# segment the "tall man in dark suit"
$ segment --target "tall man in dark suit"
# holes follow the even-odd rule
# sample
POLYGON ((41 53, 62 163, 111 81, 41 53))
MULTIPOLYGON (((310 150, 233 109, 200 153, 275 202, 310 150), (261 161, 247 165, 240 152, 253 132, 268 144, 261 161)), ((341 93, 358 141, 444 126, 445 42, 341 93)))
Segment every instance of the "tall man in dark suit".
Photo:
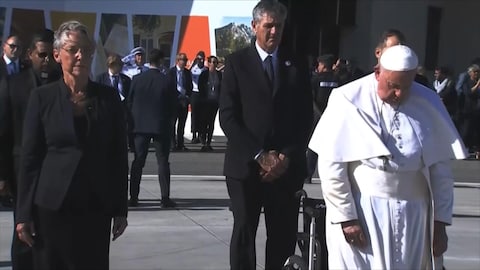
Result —
POLYGON ((171 120, 174 113, 176 94, 171 82, 166 75, 161 72, 159 68, 162 64, 163 59, 163 55, 161 51, 157 49, 153 49, 150 53, 150 69, 137 75, 133 79, 129 95, 127 99, 128 107, 131 111, 133 118, 133 127, 135 150, 135 156, 131 166, 130 179, 130 206, 138 206, 138 199, 140 183, 143 169, 148 152, 148 148, 151 140, 153 139, 158 166, 158 174, 162 198, 161 207, 172 207, 176 205, 170 198, 170 175, 169 158, 170 146, 171 120))
MULTIPOLYGON (((21 146, 23 131, 23 122, 26 109, 31 90, 37 87, 59 79, 60 75, 54 68, 53 57, 53 36, 49 36, 48 32, 34 35, 30 46, 27 51, 27 55, 31 63, 31 67, 23 70, 16 75, 2 81, 0 88, 0 120, 1 124, 0 133, 0 182, 4 181, 10 189, 14 199, 16 198, 16 189, 19 170, 21 146)), ((13 269, 33 269, 31 248, 19 240, 17 235, 14 231, 11 253, 13 269)), ((16 210, 14 206, 14 217, 16 214, 16 210)))
POLYGON ((231 269, 256 269, 255 237, 262 205, 264 209, 267 234, 266 253, 266 269, 281 269, 285 261, 295 250, 299 203, 299 199, 295 197, 295 192, 303 187, 303 179, 307 176, 305 152, 307 148, 307 142, 313 119, 312 102, 309 80, 308 68, 278 49, 286 17, 286 7, 277 1, 260 1, 253 10, 252 28, 256 36, 256 41, 252 46, 238 51, 227 57, 220 96, 220 124, 228 139, 224 165, 224 172, 228 191, 231 201, 234 220, 233 231, 230 246, 230 261, 231 269))
POLYGON ((185 125, 188 113, 188 109, 190 102, 190 98, 192 94, 193 85, 191 72, 185 68, 186 63, 188 60, 185 53, 178 53, 176 60, 176 65, 169 70, 169 79, 173 82, 172 86, 177 98, 175 102, 175 113, 172 117, 172 132, 171 136, 172 144, 172 149, 176 151, 188 151, 184 144, 184 133, 185 125), (175 125, 177 125, 176 132, 175 129, 175 125))
POLYGON ((22 46, 18 36, 13 35, 8 37, 3 45, 3 52, 2 57, 0 60, 0 79, 19 73, 25 66, 23 62, 20 59, 22 51, 22 46))

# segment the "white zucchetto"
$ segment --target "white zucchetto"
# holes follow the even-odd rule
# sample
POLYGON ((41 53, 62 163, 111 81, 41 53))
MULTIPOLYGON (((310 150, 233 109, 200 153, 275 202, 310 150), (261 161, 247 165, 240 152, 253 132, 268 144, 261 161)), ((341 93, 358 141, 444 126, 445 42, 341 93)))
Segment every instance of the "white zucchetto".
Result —
POLYGON ((392 71, 408 71, 416 69, 418 65, 418 58, 414 51, 408 47, 404 45, 397 45, 388 48, 384 51, 380 58, 380 65, 385 69, 392 71))

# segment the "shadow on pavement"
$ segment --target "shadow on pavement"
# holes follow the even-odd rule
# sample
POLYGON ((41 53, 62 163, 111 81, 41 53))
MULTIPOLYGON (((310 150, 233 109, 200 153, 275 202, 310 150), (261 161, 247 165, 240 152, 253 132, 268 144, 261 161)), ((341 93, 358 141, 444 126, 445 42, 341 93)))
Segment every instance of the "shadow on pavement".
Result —
POLYGON ((177 205, 176 207, 172 208, 162 208, 160 205, 160 200, 150 199, 140 199, 137 207, 129 207, 129 211, 154 211, 177 210, 222 210, 230 206, 230 199, 216 199, 180 198, 171 198, 177 205))
POLYGON ((476 215, 462 214, 453 214, 453 217, 458 218, 480 218, 480 215, 476 215))
POLYGON ((0 267, 7 267, 12 266, 12 265, 11 261, 0 261, 0 267))

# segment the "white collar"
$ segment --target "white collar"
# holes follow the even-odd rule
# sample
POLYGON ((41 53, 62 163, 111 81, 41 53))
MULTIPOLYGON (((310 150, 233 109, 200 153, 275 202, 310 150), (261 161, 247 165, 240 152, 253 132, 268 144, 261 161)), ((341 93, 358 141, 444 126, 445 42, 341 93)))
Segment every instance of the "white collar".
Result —
POLYGON ((269 55, 270 55, 275 59, 277 56, 278 47, 270 54, 267 52, 264 50, 259 46, 257 40, 255 43, 255 46, 259 55, 263 62, 269 55))
POLYGON ((3 53, 3 58, 6 64, 7 65, 8 65, 12 62, 16 62, 14 63, 18 64, 18 59, 17 59, 13 61, 4 54, 3 53))

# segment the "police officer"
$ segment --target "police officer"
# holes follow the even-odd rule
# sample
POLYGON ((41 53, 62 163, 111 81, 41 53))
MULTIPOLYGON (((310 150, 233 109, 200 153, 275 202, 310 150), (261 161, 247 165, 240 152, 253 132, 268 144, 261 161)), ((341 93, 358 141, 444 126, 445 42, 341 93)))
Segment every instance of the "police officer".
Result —
MULTIPOLYGON (((333 89, 339 86, 339 79, 335 75, 333 71, 334 56, 329 54, 327 55, 323 55, 317 58, 314 70, 312 74, 311 82, 313 94, 314 122, 313 127, 314 129, 327 105, 328 99, 333 89)), ((307 151, 307 159, 308 175, 304 183, 310 183, 316 167, 318 157, 316 153, 309 149, 307 151)))
POLYGON ((145 49, 142 47, 135 47, 135 48, 131 50, 130 54, 124 57, 122 60, 125 64, 123 68, 122 73, 130 77, 131 78, 136 75, 144 71, 148 70, 148 68, 145 64, 145 49))

